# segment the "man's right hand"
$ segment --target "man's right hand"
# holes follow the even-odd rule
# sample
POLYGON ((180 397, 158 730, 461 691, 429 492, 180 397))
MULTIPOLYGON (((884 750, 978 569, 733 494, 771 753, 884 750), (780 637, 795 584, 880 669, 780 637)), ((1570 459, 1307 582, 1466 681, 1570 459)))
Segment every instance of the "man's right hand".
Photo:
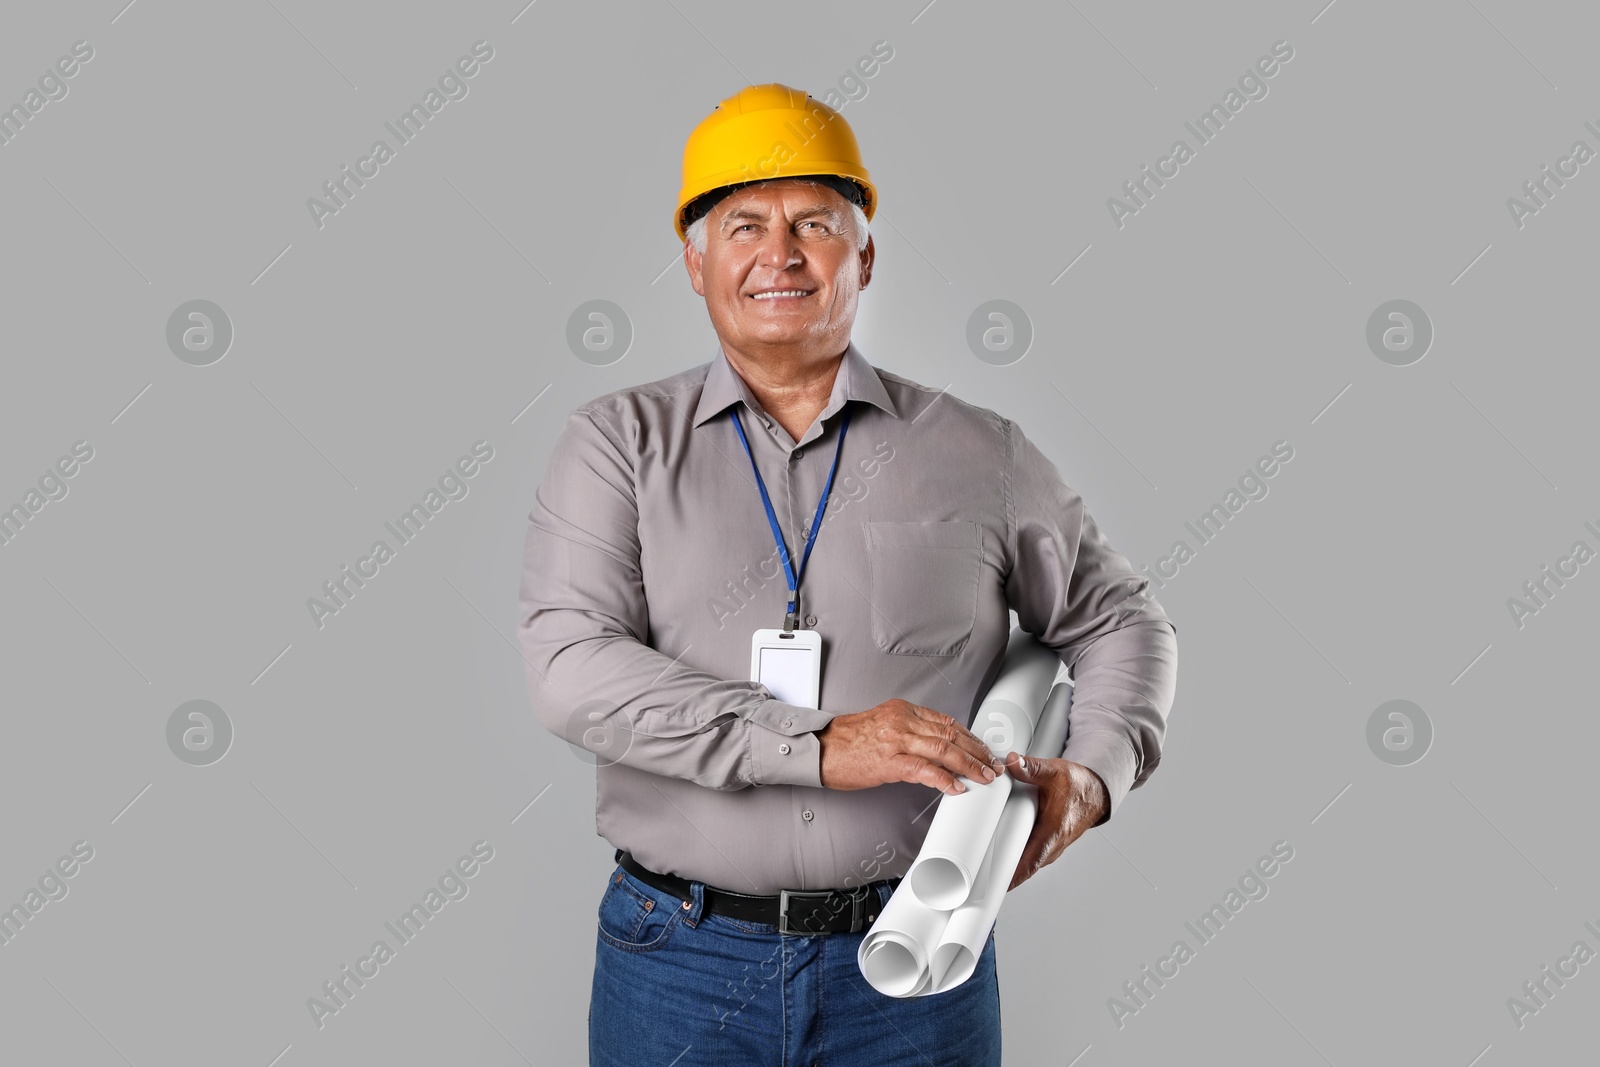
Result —
POLYGON ((895 697, 863 712, 837 716, 818 734, 820 741, 820 776, 823 787, 841 790, 858 790, 892 782, 912 782, 932 786, 951 796, 966 791, 958 777, 987 782, 1004 772, 1004 762, 990 751, 986 744, 950 716, 895 697))

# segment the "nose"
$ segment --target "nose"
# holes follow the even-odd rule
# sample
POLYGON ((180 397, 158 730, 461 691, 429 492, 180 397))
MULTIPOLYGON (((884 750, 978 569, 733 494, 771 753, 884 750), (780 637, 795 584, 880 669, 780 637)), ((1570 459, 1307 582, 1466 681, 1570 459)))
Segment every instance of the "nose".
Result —
POLYGON ((774 228, 763 240, 759 255, 759 261, 777 271, 781 271, 802 261, 799 239, 796 234, 785 228, 774 228))

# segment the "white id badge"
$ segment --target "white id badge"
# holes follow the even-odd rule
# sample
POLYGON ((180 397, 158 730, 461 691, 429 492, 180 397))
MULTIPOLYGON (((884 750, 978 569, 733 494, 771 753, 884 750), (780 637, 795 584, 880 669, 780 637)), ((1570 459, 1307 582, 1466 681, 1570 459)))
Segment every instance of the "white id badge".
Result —
POLYGON ((753 634, 751 656, 751 678, 769 689, 777 700, 803 707, 818 709, 820 696, 821 637, 819 632, 812 630, 797 630, 786 632, 779 629, 760 629, 753 634))

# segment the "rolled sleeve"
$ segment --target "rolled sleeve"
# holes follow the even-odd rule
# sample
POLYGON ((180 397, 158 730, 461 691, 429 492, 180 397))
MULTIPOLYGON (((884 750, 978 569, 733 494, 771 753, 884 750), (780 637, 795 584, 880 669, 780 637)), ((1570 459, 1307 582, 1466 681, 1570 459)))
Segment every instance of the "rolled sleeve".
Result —
POLYGON ((1150 581, 1110 546, 1077 494, 1065 482, 1056 467, 1008 420, 1010 455, 1008 487, 1011 564, 1006 593, 1022 627, 1058 653, 1076 683, 1063 757, 1091 768, 1104 781, 1108 796, 1107 820, 1128 793, 1147 780, 1159 764, 1168 716, 1174 699, 1177 659, 1176 628, 1149 592, 1150 581))

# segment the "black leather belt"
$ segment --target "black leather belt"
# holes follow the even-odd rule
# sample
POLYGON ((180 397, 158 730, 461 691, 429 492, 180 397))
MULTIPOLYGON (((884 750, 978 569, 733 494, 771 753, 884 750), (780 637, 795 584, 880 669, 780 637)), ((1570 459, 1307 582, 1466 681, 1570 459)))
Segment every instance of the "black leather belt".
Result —
MULTIPOLYGON (((851 890, 783 891, 776 895, 741 894, 706 886, 703 892, 704 912, 720 914, 745 921, 776 926, 781 933, 802 935, 848 932, 852 933, 867 929, 878 918, 880 903, 876 888, 880 883, 893 887, 902 879, 895 878, 863 885, 851 890)), ((617 849, 615 858, 622 868, 645 884, 683 900, 692 899, 690 882, 678 876, 651 871, 638 863, 627 850, 617 849)))

